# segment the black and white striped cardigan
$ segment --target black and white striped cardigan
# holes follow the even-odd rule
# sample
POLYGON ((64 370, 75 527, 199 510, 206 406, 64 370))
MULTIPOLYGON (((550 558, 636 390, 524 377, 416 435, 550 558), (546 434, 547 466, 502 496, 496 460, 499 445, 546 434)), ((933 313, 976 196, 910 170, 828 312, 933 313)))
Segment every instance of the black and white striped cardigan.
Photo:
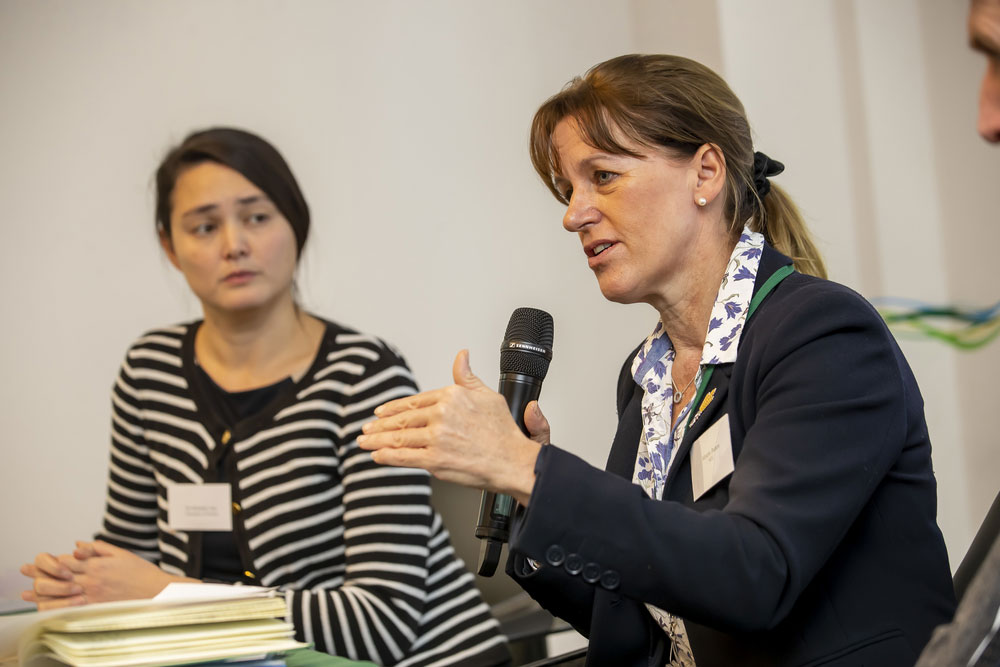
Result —
POLYGON ((462 562, 455 556, 442 521, 430 505, 429 477, 424 471, 378 466, 355 442, 362 425, 372 418, 374 408, 383 402, 414 393, 415 383, 404 361, 381 340, 329 323, 316 360, 301 380, 258 415, 239 424, 230 431, 209 412, 193 378, 194 364, 193 341, 198 322, 149 332, 130 347, 112 392, 112 440, 107 502, 101 538, 142 555, 172 574, 200 575, 201 533, 172 530, 167 522, 166 497, 169 484, 211 482, 224 444, 233 447, 235 466, 229 471, 234 503, 234 531, 248 582, 282 589, 299 638, 328 653, 390 665, 493 664, 506 654, 505 643, 462 562))

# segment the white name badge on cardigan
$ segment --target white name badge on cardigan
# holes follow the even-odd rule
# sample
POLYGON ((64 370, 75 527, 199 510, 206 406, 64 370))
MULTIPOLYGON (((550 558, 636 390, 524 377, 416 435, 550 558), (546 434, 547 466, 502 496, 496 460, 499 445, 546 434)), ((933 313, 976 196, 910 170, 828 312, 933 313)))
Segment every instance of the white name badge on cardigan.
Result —
POLYGON ((725 414, 711 426, 693 443, 690 456, 692 479, 693 500, 697 499, 734 471, 734 464, 728 414, 725 414))
POLYGON ((232 511, 231 488, 228 483, 208 483, 206 484, 171 484, 167 490, 168 524, 172 529, 184 531, 232 531, 232 511))

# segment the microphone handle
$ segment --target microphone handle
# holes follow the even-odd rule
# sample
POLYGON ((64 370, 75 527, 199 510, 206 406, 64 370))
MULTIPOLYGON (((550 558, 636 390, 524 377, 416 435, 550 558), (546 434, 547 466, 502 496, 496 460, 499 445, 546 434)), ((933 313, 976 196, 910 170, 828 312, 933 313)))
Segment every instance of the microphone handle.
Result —
MULTIPOLYGON (((493 576, 499 562, 503 543, 508 542, 510 518, 514 509, 515 501, 511 496, 484 490, 475 535, 481 539, 478 573, 482 576, 493 576)), ((541 380, 532 376, 516 373, 503 373, 500 377, 498 392, 504 396, 516 424, 525 435, 530 435, 525 427, 523 416, 526 405, 540 396, 541 380)))

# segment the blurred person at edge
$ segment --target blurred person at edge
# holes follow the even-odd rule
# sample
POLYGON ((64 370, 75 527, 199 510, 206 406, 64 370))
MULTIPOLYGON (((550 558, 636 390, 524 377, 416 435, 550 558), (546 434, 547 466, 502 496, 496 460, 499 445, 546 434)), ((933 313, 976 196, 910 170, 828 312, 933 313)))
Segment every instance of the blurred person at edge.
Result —
POLYGON ((359 442, 379 463, 427 468, 437 477, 512 495, 523 508, 512 522, 507 572, 537 600, 589 638, 587 665, 780 666, 797 665, 911 667, 936 626, 954 613, 954 597, 945 545, 936 522, 936 488, 922 400, 911 370, 879 314, 859 294, 824 279, 823 264, 792 201, 771 179, 783 166, 753 149, 750 127, 741 103, 718 75, 694 61, 670 55, 626 55, 598 64, 542 105, 531 124, 531 157, 537 172, 566 210, 562 226, 578 236, 604 297, 618 303, 648 302, 660 316, 653 333, 624 360, 617 387, 619 426, 603 471, 549 442, 549 425, 534 402, 524 412, 531 439, 519 432, 503 399, 472 374, 465 350, 455 359, 453 385, 379 406, 359 442))
POLYGON ((979 103, 978 131, 985 140, 992 143, 1000 143, 1000 0, 972 0, 968 23, 970 44, 973 49, 982 53, 987 59, 986 69, 981 83, 979 103))
POLYGON ((101 533, 95 541, 77 543, 72 555, 40 554, 21 570, 34 584, 22 597, 45 608, 154 596, 170 582, 204 580, 272 586, 283 590, 298 637, 329 653, 386 664, 498 665, 509 662, 504 640, 464 566, 454 555, 446 528, 430 505, 429 477, 421 470, 378 467, 355 439, 379 402, 415 393, 416 385, 403 359, 382 340, 307 313, 295 300, 294 277, 310 225, 309 208, 287 163, 270 143, 242 129, 214 128, 193 133, 166 155, 157 172, 156 228, 164 251, 201 303, 204 319, 147 332, 129 349, 112 394, 112 436, 107 505, 101 533), (218 508, 221 515, 232 515, 232 526, 193 530, 167 511, 169 497, 214 481, 228 484, 228 495, 218 508))
MULTIPOLYGON (((1000 540, 997 536, 1000 529, 1000 494, 998 494, 982 524, 981 529, 955 574, 956 593, 960 596, 960 602, 952 622, 937 628, 916 667, 991 667, 1000 665, 1000 540)), ((972 0, 968 23, 970 46, 986 57, 987 62, 980 89, 978 121, 978 132, 989 143, 1000 143, 1000 0, 972 0)))

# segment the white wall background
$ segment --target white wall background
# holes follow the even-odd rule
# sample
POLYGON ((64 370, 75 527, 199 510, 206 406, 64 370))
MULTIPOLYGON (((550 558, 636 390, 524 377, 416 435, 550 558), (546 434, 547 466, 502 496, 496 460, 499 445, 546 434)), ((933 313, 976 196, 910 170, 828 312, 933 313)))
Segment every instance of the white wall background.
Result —
MULTIPOLYGON (((809 218, 835 278, 872 297, 887 295, 987 304, 996 299, 993 256, 998 240, 1000 153, 974 135, 977 85, 984 63, 965 46, 965 3, 928 0, 735 0, 529 1, 180 0, 173 2, 0 0, 0 311, 4 321, 0 361, 0 430, 5 464, 0 470, 0 599, 21 588, 16 567, 42 549, 63 553, 97 528, 103 501, 108 429, 108 392, 128 342, 147 328, 198 316, 198 305, 158 249, 153 229, 151 175, 164 151, 193 129, 219 124, 247 127, 274 142, 292 165, 312 208, 314 227, 299 279, 305 305, 318 313, 384 337, 402 349, 424 388, 450 383, 450 362, 459 348, 470 347, 474 369, 490 383, 497 375, 497 349, 511 309, 524 304, 548 309, 556 321, 555 355, 541 401, 554 428, 553 440, 601 466, 614 429, 614 379, 624 355, 649 332, 657 316, 650 308, 604 303, 576 240, 560 228, 561 209, 533 174, 526 152, 527 126, 536 107, 575 74, 608 57, 628 52, 675 52, 719 69, 744 101, 763 149, 789 166, 780 178, 809 218)), ((956 565, 997 489, 1000 452, 992 427, 1000 346, 958 354, 939 344, 903 341, 926 398, 939 482, 939 518, 956 565)))

